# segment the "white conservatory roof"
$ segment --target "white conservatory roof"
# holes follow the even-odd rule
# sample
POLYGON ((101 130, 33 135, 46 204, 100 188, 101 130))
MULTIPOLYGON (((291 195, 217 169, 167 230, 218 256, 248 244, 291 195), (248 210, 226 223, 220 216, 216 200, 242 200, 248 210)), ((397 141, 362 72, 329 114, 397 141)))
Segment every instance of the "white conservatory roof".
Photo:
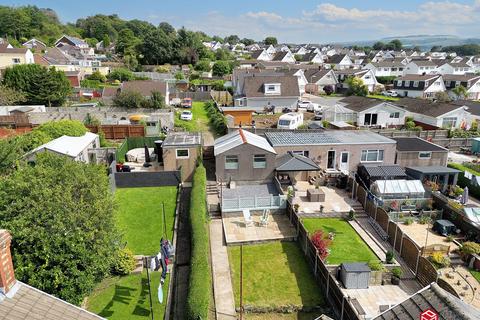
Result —
POLYGON ((424 193, 425 190, 421 181, 419 180, 408 180, 403 179, 399 180, 378 180, 373 183, 373 188, 378 191, 379 194, 407 194, 424 193))

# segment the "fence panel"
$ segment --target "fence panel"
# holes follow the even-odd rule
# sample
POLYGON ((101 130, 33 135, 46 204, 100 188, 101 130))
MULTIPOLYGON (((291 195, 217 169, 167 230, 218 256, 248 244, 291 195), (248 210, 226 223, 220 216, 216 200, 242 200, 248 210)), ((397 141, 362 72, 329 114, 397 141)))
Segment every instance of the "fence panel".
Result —
POLYGON ((385 210, 384 210, 381 208, 377 208, 376 219, 377 223, 381 226, 384 231, 387 232, 388 230, 389 217, 385 210))
POLYGON ((401 250, 401 256, 411 270, 416 271, 418 256, 420 255, 420 251, 416 244, 411 240, 407 237, 405 235, 402 239, 401 250))
POLYGON ((419 260, 418 264, 417 277, 421 284, 425 286, 437 280, 437 272, 435 268, 432 264, 428 259, 424 257, 420 257, 419 260))

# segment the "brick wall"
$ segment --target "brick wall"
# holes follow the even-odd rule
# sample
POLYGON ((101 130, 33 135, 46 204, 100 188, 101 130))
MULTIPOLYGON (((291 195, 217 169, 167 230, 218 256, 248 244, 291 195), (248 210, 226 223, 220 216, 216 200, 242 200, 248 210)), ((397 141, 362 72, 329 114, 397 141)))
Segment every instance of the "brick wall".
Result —
POLYGON ((14 274, 13 264, 10 249, 11 240, 11 236, 7 230, 0 230, 0 291, 7 293, 16 282, 14 274))

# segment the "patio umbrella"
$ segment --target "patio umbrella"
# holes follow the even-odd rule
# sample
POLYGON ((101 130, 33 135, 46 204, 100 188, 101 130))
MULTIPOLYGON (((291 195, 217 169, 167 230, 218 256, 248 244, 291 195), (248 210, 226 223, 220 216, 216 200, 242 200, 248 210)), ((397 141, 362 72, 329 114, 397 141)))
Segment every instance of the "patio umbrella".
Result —
POLYGON ((149 151, 148 147, 145 143, 144 147, 145 151, 145 162, 147 163, 151 162, 149 151))
POLYGON ((468 187, 465 187, 462 195, 462 204, 466 204, 468 202, 469 192, 468 187))

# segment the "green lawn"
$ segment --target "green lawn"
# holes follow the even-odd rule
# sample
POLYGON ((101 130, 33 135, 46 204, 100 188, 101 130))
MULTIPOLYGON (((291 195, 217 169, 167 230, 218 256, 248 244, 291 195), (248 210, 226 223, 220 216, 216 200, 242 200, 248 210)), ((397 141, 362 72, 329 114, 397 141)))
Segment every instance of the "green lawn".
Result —
MULTIPOLYGON (((90 296, 87 303, 87 309, 103 317, 114 320, 133 319, 150 319, 150 304, 146 270, 141 274, 132 274, 128 276, 108 278, 101 282, 90 296)), ((157 293, 161 272, 153 272, 151 275, 151 284, 154 319, 163 319, 168 288, 169 274, 163 286, 163 304, 160 304, 157 297, 157 293)))
POLYGON ((397 101, 401 99, 397 97, 392 97, 381 95, 367 95, 368 98, 372 98, 384 100, 389 101, 397 101))
POLYGON ((476 280, 480 283, 480 271, 476 271, 471 269, 469 269, 469 271, 476 280))
MULTIPOLYGON (((243 288, 244 304, 266 307, 276 307, 289 305, 306 306, 314 306, 323 305, 323 300, 312 273, 298 245, 294 242, 274 242, 269 244, 249 245, 243 247, 243 288)), ((229 258, 232 273, 236 305, 239 306, 240 246, 228 247, 229 258)))
POLYGON ((153 255, 159 252, 159 243, 163 234, 162 211, 162 203, 165 203, 165 213, 167 225, 167 237, 172 241, 174 220, 176 201, 176 187, 147 187, 145 188, 118 188, 115 194, 119 209, 116 217, 117 225, 124 234, 124 239, 134 254, 153 255))
POLYGON ((188 109, 179 108, 178 112, 175 115, 175 127, 179 127, 183 128, 187 131, 197 131, 204 132, 209 130, 209 119, 206 111, 204 107, 204 102, 193 102, 191 110, 193 114, 193 119, 190 121, 181 120, 180 115, 183 110, 190 110, 188 109))
POLYGON ((330 218, 310 218, 302 220, 310 235, 321 228, 327 235, 330 232, 335 232, 335 237, 330 247, 331 252, 327 259, 327 264, 339 264, 343 262, 367 262, 379 259, 374 253, 355 231, 349 224, 348 222, 340 219, 330 218))

